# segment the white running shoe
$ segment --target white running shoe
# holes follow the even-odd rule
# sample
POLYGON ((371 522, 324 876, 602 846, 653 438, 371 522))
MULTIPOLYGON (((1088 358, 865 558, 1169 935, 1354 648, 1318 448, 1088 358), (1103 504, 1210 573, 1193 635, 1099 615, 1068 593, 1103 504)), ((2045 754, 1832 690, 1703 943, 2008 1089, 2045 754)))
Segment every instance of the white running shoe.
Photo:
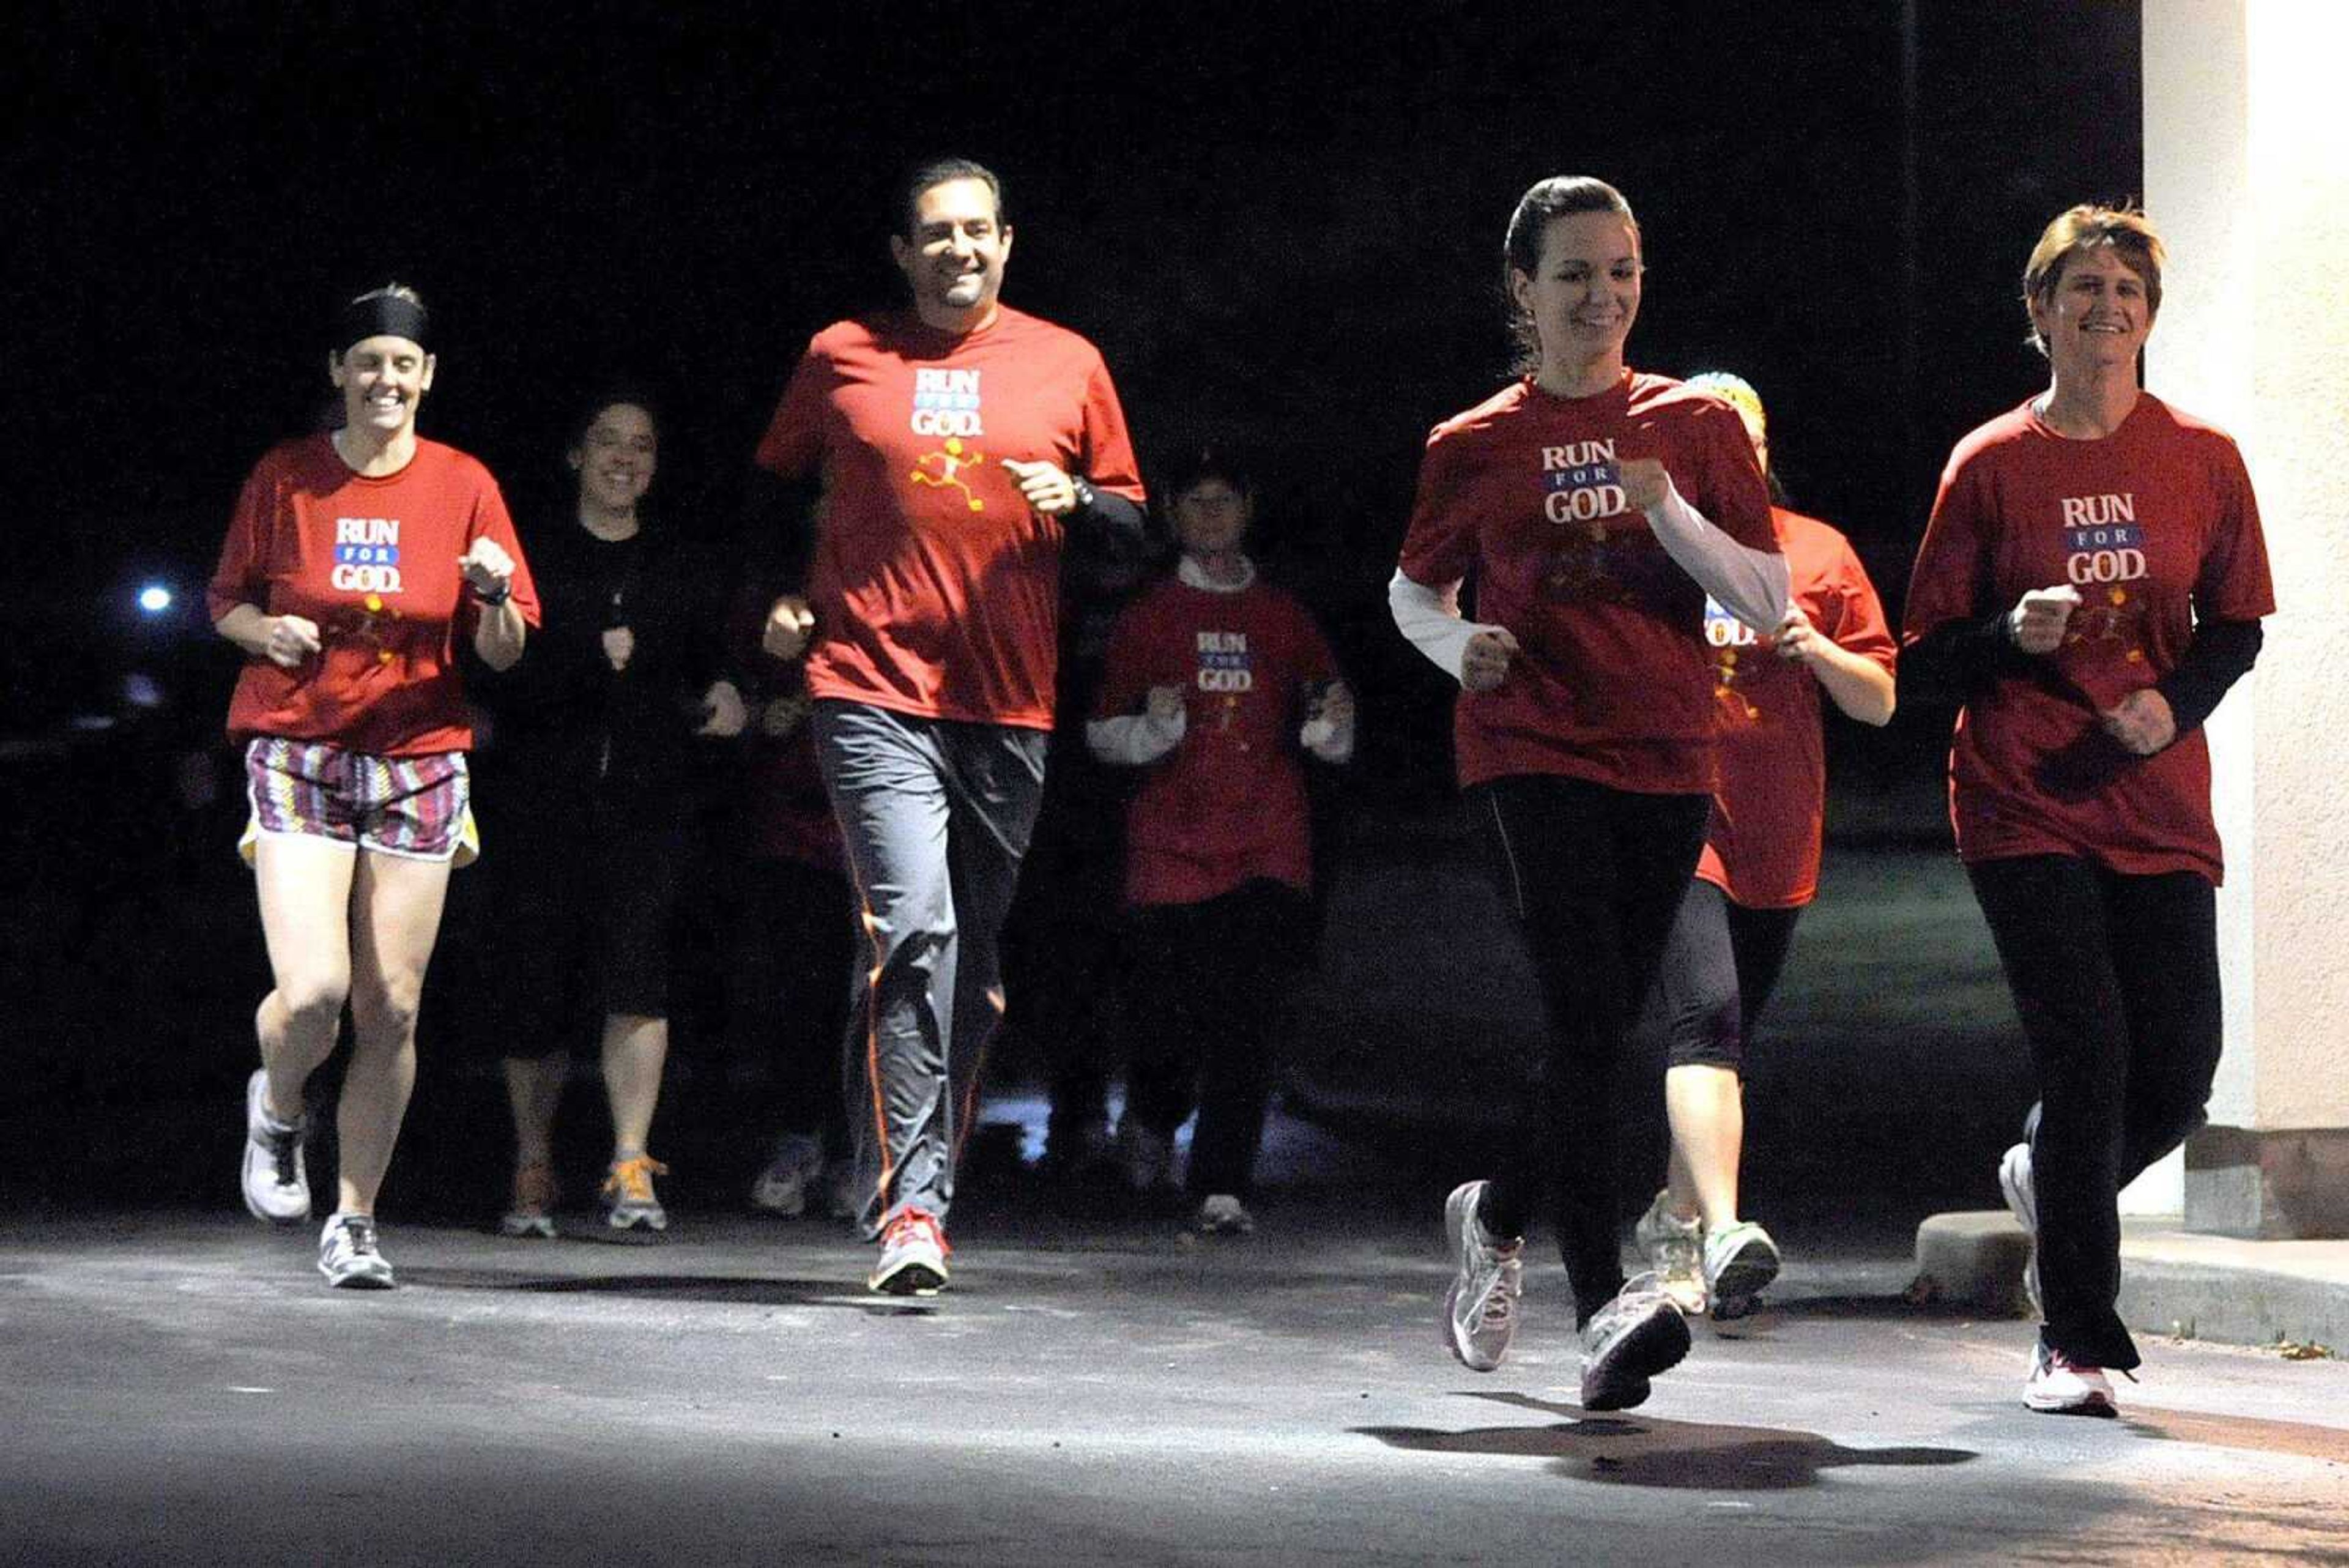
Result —
POLYGON ((1691 1336, 1685 1318, 1653 1273, 1643 1273, 1628 1282, 1612 1300, 1583 1327, 1579 1402, 1586 1411, 1609 1411, 1637 1407, 1650 1396, 1651 1378, 1679 1363, 1690 1349, 1691 1336))
POLYGON ((378 1251, 375 1220, 371 1216, 339 1213, 330 1216, 322 1230, 317 1267, 331 1287, 357 1289, 392 1289, 396 1283, 392 1267, 378 1251))
POLYGON ((1501 1242, 1492 1238, 1475 1216, 1487 1182, 1473 1181, 1459 1185, 1446 1199, 1445 1231, 1457 1273, 1445 1297, 1444 1339, 1456 1358, 1472 1370, 1489 1371, 1500 1366, 1514 1334, 1522 1275, 1521 1238, 1501 1242))
POLYGON ((1203 1234, 1214 1236, 1241 1236, 1252 1233, 1255 1228, 1253 1218, 1237 1196, 1229 1194, 1212 1194, 1203 1201, 1195 1216, 1195 1228, 1203 1234))
POLYGON ((1672 1211, 1668 1189, 1661 1191, 1635 1226, 1633 1240, 1677 1307, 1687 1315, 1704 1314, 1709 1302, 1702 1221, 1694 1217, 1684 1220, 1672 1211))
POLYGON ((2038 1230, 2031 1145, 2023 1141, 2009 1147, 2000 1160, 1999 1183, 2007 1207, 2026 1232, 2032 1247, 2023 1275, 2024 1292, 2033 1316, 2044 1319, 2044 1312, 2040 1288, 2037 1251, 2038 1230))
POLYGON ((802 1133, 785 1134, 778 1142, 773 1158, 755 1181, 749 1199, 754 1208, 786 1218, 798 1218, 806 1212, 810 1198, 826 1166, 820 1142, 802 1133))
POLYGON ((554 1240, 558 1234, 554 1213, 558 1193, 551 1164, 543 1160, 517 1164, 510 1203, 500 1221, 501 1233, 509 1238, 554 1240))
POLYGON ((2041 1342, 2034 1348, 2032 1367, 2025 1385, 2023 1397, 2026 1407, 2036 1412, 2109 1417, 2118 1415, 2112 1385, 2102 1368, 2076 1363, 2041 1342))
POLYGON ((1702 1247, 1703 1277, 1716 1319, 1732 1320, 1747 1314, 1760 1293, 1778 1276, 1782 1255, 1768 1233, 1756 1222, 1739 1220, 1708 1232, 1702 1247))
POLYGON ((284 1225, 305 1220, 311 1212, 311 1197, 305 1172, 303 1146, 307 1118, 299 1116, 291 1124, 277 1121, 266 1110, 267 1074, 258 1068, 249 1077, 246 1099, 247 1134, 243 1158, 242 1188, 245 1205, 254 1217, 284 1225))
POLYGON ((948 1282, 947 1258, 952 1252, 938 1220, 926 1210, 909 1207, 900 1211, 885 1231, 880 1256, 868 1282, 868 1289, 875 1293, 926 1296, 935 1294, 948 1282))

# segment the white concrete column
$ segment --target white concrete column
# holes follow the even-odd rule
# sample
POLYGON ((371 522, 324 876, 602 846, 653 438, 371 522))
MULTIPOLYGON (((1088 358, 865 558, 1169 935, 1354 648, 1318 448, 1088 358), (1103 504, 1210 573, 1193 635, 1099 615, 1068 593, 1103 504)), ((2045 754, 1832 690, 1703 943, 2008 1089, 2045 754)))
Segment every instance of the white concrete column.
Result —
POLYGON ((2170 248, 2161 311, 2148 351, 2149 389, 2184 409, 2217 421, 2241 442, 2259 497, 2279 600, 2259 666, 2210 722, 2215 804, 2229 865, 2219 909, 2227 1044, 2207 1130, 2189 1144, 2180 1174, 2148 1173, 2129 1196, 2135 1208, 2183 1208, 2189 1227, 2252 1235, 2349 1234, 2349 670, 2330 623, 2349 598, 2349 115, 2342 110, 2342 63, 2349 58, 2349 7, 2329 0, 2144 0, 2145 204, 2170 248))

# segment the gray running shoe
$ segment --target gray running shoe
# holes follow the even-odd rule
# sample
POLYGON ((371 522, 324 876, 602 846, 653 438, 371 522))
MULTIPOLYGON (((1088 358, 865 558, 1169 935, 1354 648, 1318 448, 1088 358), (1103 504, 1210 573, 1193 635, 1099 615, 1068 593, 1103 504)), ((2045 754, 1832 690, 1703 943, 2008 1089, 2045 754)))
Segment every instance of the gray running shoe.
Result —
POLYGON ((1749 1313, 1757 1295, 1778 1276, 1781 1267, 1781 1253, 1766 1231, 1755 1222, 1740 1220, 1708 1232, 1702 1249, 1703 1277, 1715 1317, 1727 1321, 1749 1313))
POLYGON ((392 1289, 396 1283, 392 1267, 378 1249, 376 1224, 372 1216, 337 1213, 328 1218, 321 1235, 317 1267, 331 1287, 353 1289, 392 1289))
POLYGON ((1632 1278, 1583 1328, 1579 1403, 1586 1411, 1609 1411, 1637 1407, 1650 1396, 1651 1378, 1681 1362, 1691 1346, 1691 1335, 1684 1317, 1652 1272, 1632 1278))
POLYGON ((551 1165, 545 1161, 533 1161, 516 1165, 511 1201, 500 1222, 501 1233, 509 1238, 554 1240, 558 1233, 554 1213, 557 1200, 557 1189, 551 1165))
POLYGON ((1130 1114, 1121 1120, 1113 1141, 1112 1157, 1126 1186, 1138 1195, 1159 1192, 1172 1185, 1174 1150, 1171 1138, 1139 1124, 1130 1114))
POLYGON ((266 1112, 267 1074, 258 1068, 250 1075, 246 1096, 247 1134, 243 1158, 242 1188, 245 1205, 254 1217, 284 1225, 305 1220, 311 1212, 311 1197, 305 1173, 303 1147, 307 1118, 298 1118, 291 1124, 278 1122, 266 1112))
POLYGON ((787 1218, 803 1216, 826 1164, 819 1141, 804 1134, 792 1133, 779 1138, 773 1158, 754 1182, 749 1200, 755 1209, 787 1218))
POLYGON ((1195 1228, 1203 1234, 1214 1236, 1240 1236, 1252 1233, 1255 1228, 1254 1220, 1237 1197, 1230 1194, 1213 1194, 1205 1199, 1195 1215, 1195 1228))
POLYGON ((2024 1291, 2033 1314, 2044 1319, 2044 1312, 2040 1288, 2037 1251, 2038 1228, 2030 1143, 2023 1141, 2006 1149, 1999 1167, 2000 1184, 2006 1205, 2025 1231, 2032 1247, 2023 1275, 2024 1291))
POLYGON ((1685 1315, 1704 1314, 1709 1302, 1702 1220, 1693 1218, 1683 1220, 1671 1210, 1668 1189, 1660 1193, 1635 1226, 1634 1240, 1650 1266, 1659 1276, 1665 1291, 1685 1315))
POLYGON ((1472 1370, 1489 1371, 1500 1366, 1514 1335, 1522 1275, 1522 1240, 1495 1241, 1475 1216, 1487 1182, 1473 1181, 1460 1185, 1448 1197, 1445 1208, 1446 1236, 1456 1272, 1444 1303, 1444 1339, 1454 1356, 1472 1370))

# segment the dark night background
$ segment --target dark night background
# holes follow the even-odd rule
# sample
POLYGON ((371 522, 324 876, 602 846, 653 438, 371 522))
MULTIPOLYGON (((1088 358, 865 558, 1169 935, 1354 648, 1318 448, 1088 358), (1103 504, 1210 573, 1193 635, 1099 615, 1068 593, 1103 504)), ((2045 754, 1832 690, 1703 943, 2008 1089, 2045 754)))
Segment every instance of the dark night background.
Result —
MULTIPOLYGON (((1516 195, 1547 173, 1596 172, 1622 187, 1640 216, 1651 272, 1630 361, 1667 374, 1733 368, 1769 400, 1775 456, 1797 504, 1850 534, 1895 611, 1942 458, 1956 436, 2044 383, 2015 298, 2028 245, 2061 207, 2139 189, 2137 5, 2122 3, 1818 0, 1803 5, 1333 4, 1255 5, 88 6, 0 26, 23 85, 4 164, 9 533, 5 854, 17 906, 5 951, 27 997, 98 891, 226 854, 119 796, 124 774, 169 767, 175 744, 125 752, 124 733, 216 736, 234 659, 200 623, 200 590, 238 483, 264 447, 307 426, 326 393, 320 326, 338 299, 396 276, 435 306, 440 367, 421 429, 486 459, 528 525, 560 503, 560 435, 575 405, 615 379, 650 380, 667 410, 659 513, 717 537, 733 526, 749 452, 807 335, 894 292, 884 242, 892 175, 916 156, 958 151, 1002 171, 1018 236, 1006 299, 1090 335, 1106 354, 1147 462, 1217 433, 1260 456, 1266 557, 1321 613, 1368 697, 1364 750, 1350 787, 1366 809, 1421 811, 1445 795, 1444 683, 1391 632, 1382 603, 1426 428, 1492 390, 1507 371, 1497 300, 1500 234, 1516 195), (129 670, 160 671, 163 701, 90 742, 73 715, 117 711, 129 670), (140 625, 129 596, 150 575, 179 587, 181 612, 140 625)), ((1949 715, 1918 711, 1880 735, 1834 725, 1840 794, 1931 778, 1949 715)), ((143 985, 222 965, 172 947, 164 917, 143 985)), ((28 1007, 7 1032, 50 1057, 65 1023, 28 1007)))

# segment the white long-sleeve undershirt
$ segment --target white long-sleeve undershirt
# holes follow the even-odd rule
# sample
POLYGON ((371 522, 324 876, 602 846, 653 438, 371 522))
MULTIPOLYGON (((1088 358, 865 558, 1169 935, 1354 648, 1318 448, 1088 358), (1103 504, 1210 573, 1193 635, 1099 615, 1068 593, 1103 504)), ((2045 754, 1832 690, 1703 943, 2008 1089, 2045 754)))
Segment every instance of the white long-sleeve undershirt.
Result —
MULTIPOLYGON (((1147 712, 1090 720, 1086 727, 1087 746, 1099 760, 1116 765, 1142 766, 1155 763, 1178 746, 1186 732, 1186 714, 1179 708, 1171 720, 1158 720, 1147 712)), ((1334 764, 1350 761, 1355 744, 1355 717, 1350 712, 1339 721, 1323 716, 1309 719, 1300 729, 1298 743, 1319 760, 1334 764)), ((1238 579, 1226 582, 1211 577, 1187 555, 1177 563, 1177 577, 1187 586, 1208 592, 1230 594, 1244 590, 1257 580, 1253 564, 1244 560, 1238 579)))
POLYGON ((1783 554, 1749 547, 1730 536, 1682 497, 1668 477, 1664 503, 1646 513, 1654 535, 1671 559, 1723 607, 1745 624, 1766 634, 1775 632, 1785 617, 1791 595, 1790 572, 1783 554))
POLYGON ((1390 581, 1388 592, 1391 614, 1401 634, 1438 667, 1457 680, 1462 680, 1464 651, 1469 641, 1479 633, 1501 630, 1500 627, 1464 620, 1458 607, 1459 579, 1433 587, 1417 582, 1398 568, 1390 581))
MULTIPOLYGON (((1774 632, 1784 619, 1791 596, 1790 573, 1783 555, 1746 546, 1723 532, 1684 499, 1669 483, 1664 503, 1646 513, 1651 530, 1670 557, 1728 611, 1756 629, 1774 632)), ((1459 579, 1433 587, 1417 582, 1398 568, 1390 581, 1388 595, 1392 618, 1405 639, 1454 680, 1461 679, 1466 646, 1476 635, 1502 629, 1499 626, 1465 620, 1458 607, 1459 579)))

